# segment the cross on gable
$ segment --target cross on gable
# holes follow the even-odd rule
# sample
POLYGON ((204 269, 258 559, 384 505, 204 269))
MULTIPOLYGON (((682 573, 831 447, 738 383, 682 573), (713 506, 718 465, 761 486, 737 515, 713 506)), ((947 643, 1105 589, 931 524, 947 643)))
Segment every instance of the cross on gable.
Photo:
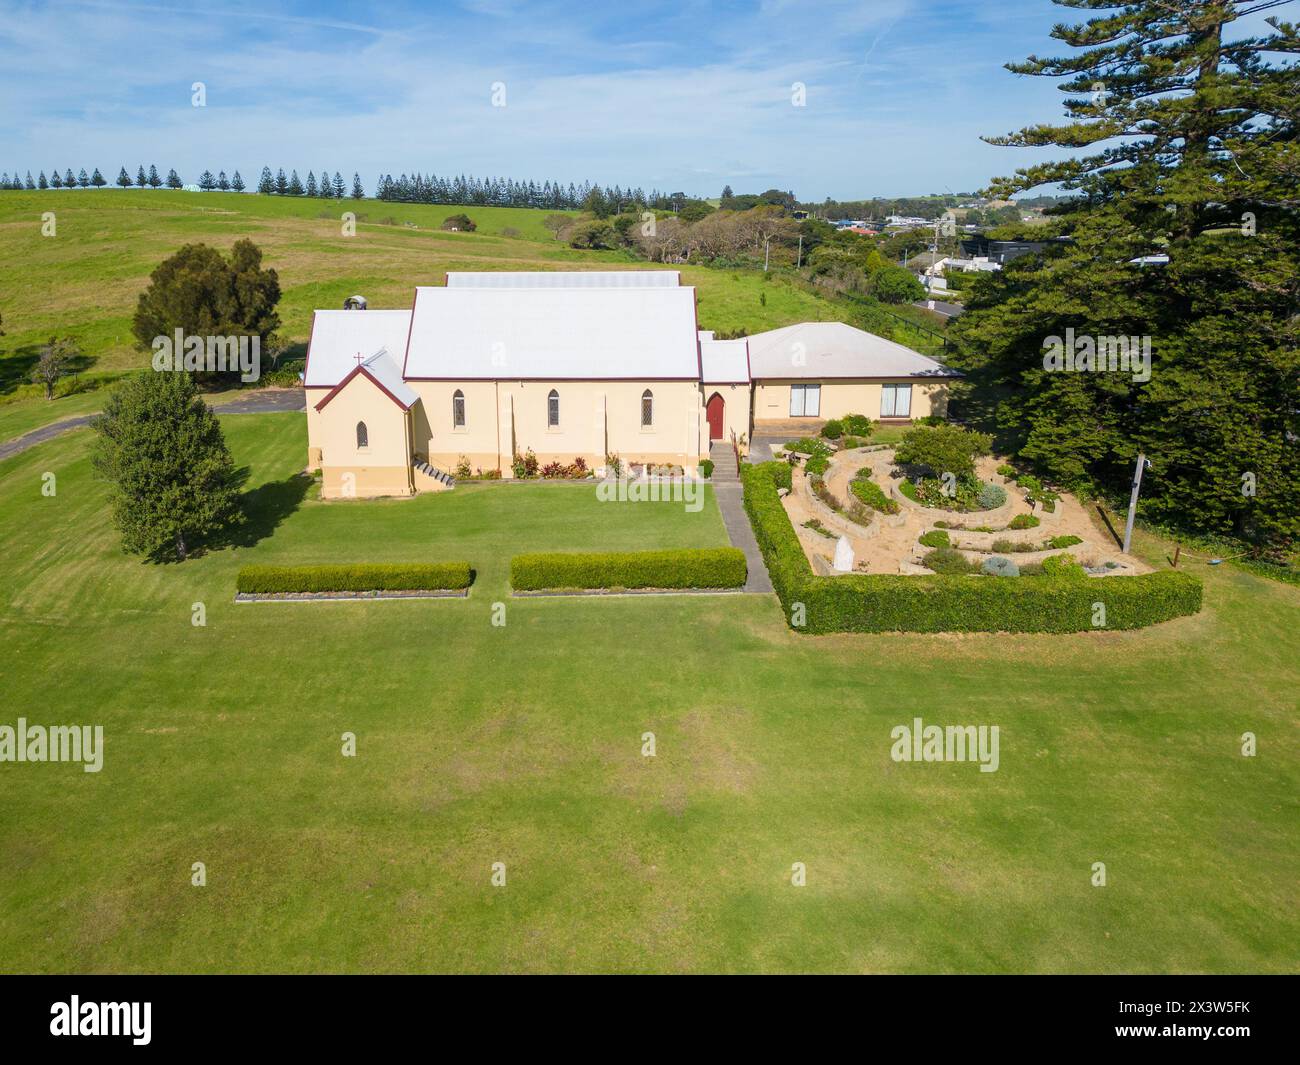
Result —
POLYGON ((363 356, 359 352, 354 356, 359 366, 360 366, 363 360, 363 356))

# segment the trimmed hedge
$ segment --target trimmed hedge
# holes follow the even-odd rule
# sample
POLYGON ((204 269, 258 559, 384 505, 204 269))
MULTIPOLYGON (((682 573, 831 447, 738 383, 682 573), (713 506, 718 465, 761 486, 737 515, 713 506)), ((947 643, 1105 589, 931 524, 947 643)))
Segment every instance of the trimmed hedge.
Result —
POLYGON ((237 591, 246 594, 333 592, 414 591, 460 590, 470 587, 471 569, 469 562, 441 563, 321 565, 298 566, 251 565, 240 568, 237 577, 237 591))
POLYGON ((736 547, 722 548, 598 553, 543 553, 519 555, 511 560, 511 584, 516 591, 584 589, 686 589, 737 588, 743 586, 748 575, 744 553, 736 547))
POLYGON ((814 575, 776 491, 773 463, 741 466, 745 506, 776 591, 792 627, 806 633, 911 631, 916 632, 971 631, 1045 632, 1061 633, 1093 630, 1094 603, 1105 604, 1105 629, 1133 629, 1200 611, 1202 584, 1190 575, 1172 570, 1143 575, 1077 580, 1046 577, 1031 579, 998 579, 987 576, 914 576, 857 574, 829 578, 814 575), (803 625, 794 625, 798 606, 802 608, 803 625))

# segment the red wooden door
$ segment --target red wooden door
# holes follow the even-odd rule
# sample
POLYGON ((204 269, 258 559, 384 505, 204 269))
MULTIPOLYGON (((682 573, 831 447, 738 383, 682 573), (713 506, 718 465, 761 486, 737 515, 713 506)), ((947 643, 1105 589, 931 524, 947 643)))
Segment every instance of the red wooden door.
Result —
POLYGON ((706 413, 709 426, 709 440, 724 440, 724 401, 720 394, 715 392, 708 400, 706 406, 706 413))

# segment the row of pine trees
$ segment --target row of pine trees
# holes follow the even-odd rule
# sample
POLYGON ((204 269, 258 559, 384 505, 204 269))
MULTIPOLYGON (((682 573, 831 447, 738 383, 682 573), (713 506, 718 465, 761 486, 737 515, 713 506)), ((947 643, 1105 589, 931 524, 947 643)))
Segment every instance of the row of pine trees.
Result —
MULTIPOLYGON (((667 196, 654 189, 648 194, 640 188, 603 187, 590 182, 574 183, 522 181, 508 178, 443 177, 417 174, 410 176, 381 175, 376 185, 379 200, 416 203, 526 207, 555 210, 591 210, 599 216, 634 209, 672 209, 685 199, 679 192, 667 196)), ((328 199, 363 198, 366 194, 359 175, 354 173, 350 193, 341 172, 322 169, 319 178, 310 170, 304 183, 296 170, 275 172, 264 166, 255 191, 262 194, 328 199)), ((0 190, 103 187, 109 184, 97 167, 89 176, 84 168, 75 176, 69 167, 62 175, 56 168, 48 179, 43 170, 35 180, 29 170, 23 179, 17 173, 0 175, 0 190)), ((133 180, 123 166, 115 182, 121 187, 182 189, 183 180, 173 168, 163 178, 154 164, 147 169, 140 165, 133 180)), ((229 178, 224 170, 215 174, 206 169, 198 180, 199 189, 244 192, 246 185, 237 169, 229 178)))
MULTIPOLYGON (((54 188, 101 187, 109 184, 97 167, 90 175, 83 167, 75 177, 70 167, 62 174, 55 168, 48 179, 43 170, 35 180, 29 170, 23 179, 15 172, 11 175, 6 172, 0 176, 0 189, 11 190, 29 190, 54 188)), ((134 181, 123 166, 115 183, 124 188, 135 186, 157 188, 165 185, 176 190, 182 187, 182 180, 175 169, 170 169, 166 178, 160 177, 157 166, 151 165, 147 173, 143 166, 139 167, 134 181)), ((238 191, 244 187, 242 180, 236 171, 233 184, 229 182, 222 188, 233 188, 238 191)))
POLYGON ((590 210, 602 217, 634 208, 670 210, 686 198, 680 193, 665 195, 654 189, 648 194, 640 188, 602 187, 588 182, 578 185, 547 181, 540 185, 533 181, 519 181, 507 178, 444 177, 416 174, 410 176, 403 174, 395 180, 391 174, 382 175, 377 182, 377 199, 390 201, 441 204, 528 207, 555 210, 590 210))

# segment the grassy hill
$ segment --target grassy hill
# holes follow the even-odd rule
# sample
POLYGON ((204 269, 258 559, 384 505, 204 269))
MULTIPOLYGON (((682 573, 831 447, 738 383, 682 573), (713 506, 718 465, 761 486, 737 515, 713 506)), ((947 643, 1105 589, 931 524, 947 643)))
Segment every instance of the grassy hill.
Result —
MULTIPOLYGON (((516 208, 437 206, 362 200, 325 201, 241 194, 105 189, 2 193, 0 202, 0 312, 7 335, 0 337, 0 404, 32 400, 38 390, 27 379, 42 344, 53 334, 72 336, 87 358, 78 388, 147 364, 146 354, 137 349, 129 324, 138 298, 155 266, 186 243, 205 242, 226 251, 238 238, 251 237, 264 251, 264 264, 277 269, 283 291, 280 309, 284 337, 305 344, 313 309, 338 307, 345 296, 361 292, 373 307, 409 307, 416 284, 441 284, 446 271, 458 269, 531 269, 632 268, 647 265, 622 252, 577 251, 556 240, 542 226, 546 211, 516 208), (449 215, 465 212, 478 224, 476 233, 442 232, 440 226, 449 215), (343 237, 341 217, 346 210, 357 215, 356 236, 343 237), (57 235, 42 236, 42 216, 53 211, 57 235)), ((845 309, 772 275, 687 267, 684 279, 698 288, 700 328, 762 330, 805 320, 844 318, 845 309)))

